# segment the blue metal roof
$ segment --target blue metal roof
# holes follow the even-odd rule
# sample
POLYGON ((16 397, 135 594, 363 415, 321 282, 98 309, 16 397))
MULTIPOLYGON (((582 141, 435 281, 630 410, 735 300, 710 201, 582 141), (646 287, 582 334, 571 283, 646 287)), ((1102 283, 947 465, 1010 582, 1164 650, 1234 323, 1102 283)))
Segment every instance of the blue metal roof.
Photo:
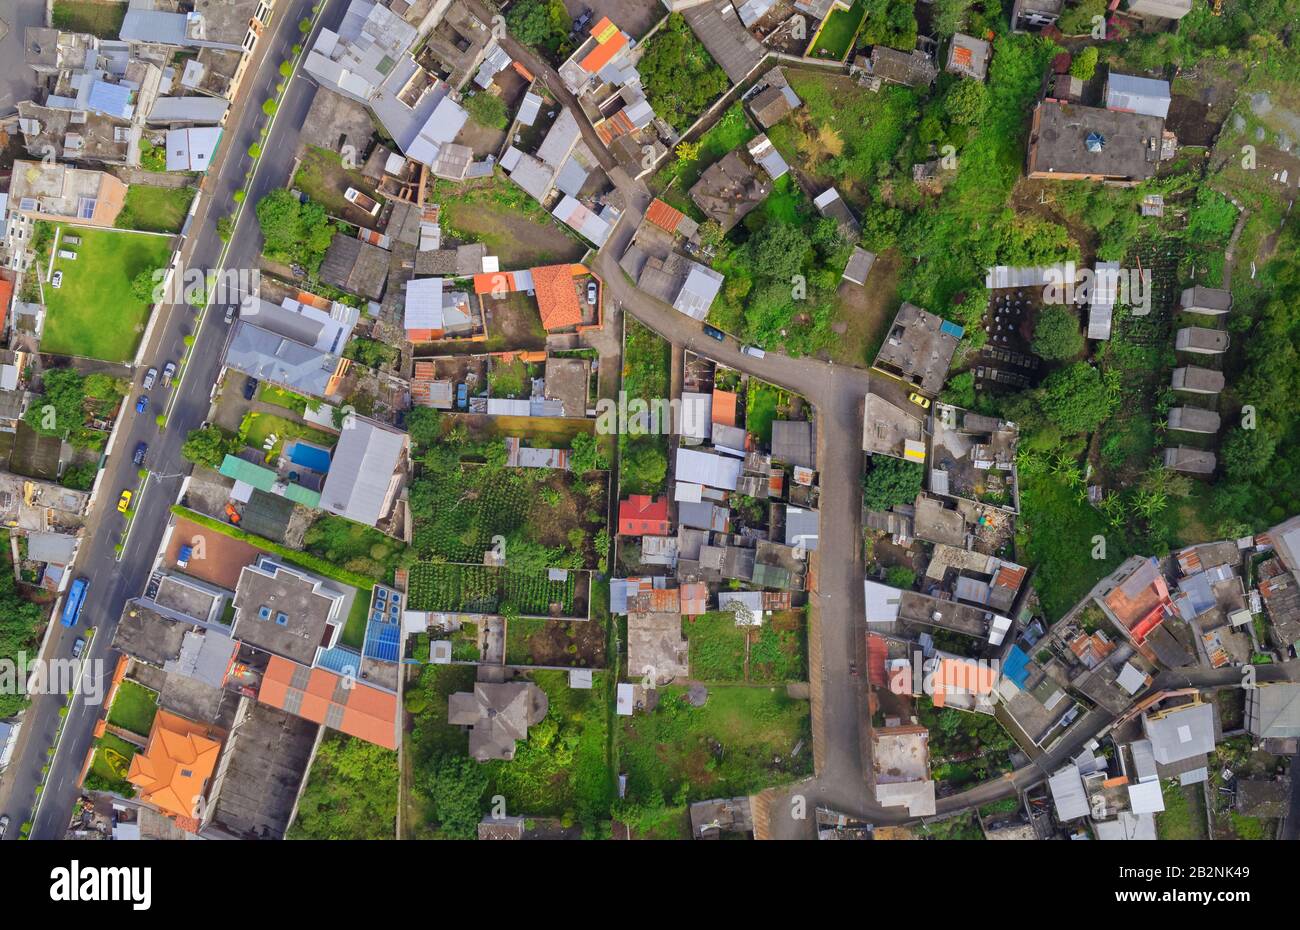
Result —
POLYGON ((941 331, 945 333, 953 336, 958 339, 962 338, 964 334, 964 329, 960 326, 944 319, 941 323, 941 331))
POLYGON ((130 119, 134 109, 130 103, 131 91, 127 86, 97 80, 92 84, 86 105, 91 109, 117 118, 130 119))
POLYGON ((1003 674, 1019 687, 1023 688, 1028 676, 1028 670, 1029 656, 1018 646, 1014 646, 1010 651, 1003 665, 1003 674))

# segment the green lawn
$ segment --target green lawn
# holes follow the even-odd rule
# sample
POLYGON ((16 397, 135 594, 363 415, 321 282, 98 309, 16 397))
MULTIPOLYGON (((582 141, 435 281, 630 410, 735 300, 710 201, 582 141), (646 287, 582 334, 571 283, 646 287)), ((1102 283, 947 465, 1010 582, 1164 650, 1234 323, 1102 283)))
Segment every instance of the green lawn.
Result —
POLYGON ((858 29, 867 12, 861 0, 856 0, 848 11, 836 8, 826 18, 810 53, 811 57, 838 60, 843 60, 850 50, 858 29))
POLYGON ((104 39, 117 39, 127 10, 128 2, 102 2, 98 0, 54 0, 52 12, 52 27, 71 32, 87 32, 104 39))
POLYGON ((735 617, 729 610, 684 619, 683 628, 688 639, 691 678, 702 681, 731 682, 744 680, 744 672, 747 628, 736 625, 735 617))
POLYGON ((132 680, 124 680, 119 686, 107 718, 109 723, 143 736, 149 736, 157 709, 157 693, 132 680))
POLYGON ((772 422, 778 418, 777 409, 782 400, 782 393, 780 389, 766 383, 751 379, 748 385, 746 396, 746 431, 758 437, 762 442, 770 444, 772 435, 772 422))
POLYGON ((301 395, 264 382, 258 388, 257 399, 265 403, 287 409, 300 416, 304 414, 309 406, 320 403, 301 395))
POLYGON ((358 650, 363 648, 373 588, 367 590, 359 589, 353 603, 341 637, 341 644, 358 650))
POLYGON ((94 757, 88 775, 100 780, 102 788, 114 791, 129 797, 134 795, 134 788, 126 779, 131 758, 139 751, 134 745, 110 733, 105 733, 96 741, 94 757))
POLYGON ((1207 838, 1206 814, 1202 787, 1198 784, 1182 788, 1176 780, 1162 780, 1162 789, 1165 811, 1156 814, 1157 836, 1162 840, 1202 840, 1207 838))
POLYGON ((704 707, 693 707, 685 700, 683 687, 675 686, 661 690, 659 706, 652 712, 623 719, 620 740, 620 767, 628 776, 627 798, 633 803, 654 807, 662 800, 675 804, 685 784, 685 801, 750 794, 769 786, 790 782, 809 773, 812 766, 809 703, 789 698, 783 687, 712 686, 704 707), (798 757, 790 757, 795 745, 802 740, 804 744, 798 757))
POLYGON ((134 183, 129 187, 123 208, 114 225, 120 229, 167 233, 179 233, 197 190, 191 187, 175 188, 153 187, 134 183))
POLYGON ((47 313, 40 351, 60 355, 81 356, 115 362, 132 361, 149 315, 149 306, 134 295, 131 282, 138 274, 167 266, 172 252, 170 238, 139 233, 61 226, 63 233, 81 237, 81 245, 67 247, 78 254, 75 260, 55 257, 54 269, 63 271, 63 285, 56 290, 48 282, 44 285, 47 313))

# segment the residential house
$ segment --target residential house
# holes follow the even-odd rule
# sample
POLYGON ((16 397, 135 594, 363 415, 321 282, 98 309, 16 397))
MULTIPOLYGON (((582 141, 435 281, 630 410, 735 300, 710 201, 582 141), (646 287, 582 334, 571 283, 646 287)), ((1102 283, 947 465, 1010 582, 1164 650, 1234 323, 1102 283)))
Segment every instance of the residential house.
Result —
POLYGON ((1164 467, 1172 470, 1203 475, 1213 474, 1217 464, 1217 458, 1213 452, 1198 449, 1191 447, 1179 445, 1180 446, 1165 448, 1163 455, 1164 467))
POLYGON ((236 322, 226 355, 226 367, 264 381, 313 397, 328 398, 336 395, 352 362, 334 354, 324 352, 241 320, 236 322))
POLYGON ((448 723, 469 728, 469 754, 479 762, 513 759, 519 741, 526 739, 529 727, 541 722, 546 715, 549 705, 547 696, 538 686, 530 682, 514 682, 494 683, 477 681, 472 692, 457 692, 448 698, 448 723))
POLYGON ((1192 10, 1192 0, 1129 0, 1127 7, 1127 12, 1145 19, 1159 22, 1168 21, 1176 21, 1187 15, 1192 10))
POLYGON ((1246 705, 1246 730, 1257 739, 1292 739, 1300 737, 1300 684, 1289 682, 1258 683, 1254 688, 1245 689, 1246 705))
POLYGON ((171 818, 186 832, 197 832, 200 825, 195 815, 201 810, 208 787, 217 765, 224 733, 212 725, 193 721, 161 709, 155 715, 145 750, 132 755, 126 778, 136 787, 139 800, 171 818))
POLYGON ((1167 420, 1167 426, 1171 430, 1209 434, 1216 434, 1220 427, 1220 416, 1217 412, 1202 408, 1181 406, 1169 409, 1167 420))
POLYGON ((910 303, 903 303, 899 310, 872 367, 932 395, 937 395, 942 388, 953 356, 963 335, 962 328, 910 303))
POLYGON ((335 449, 321 493, 321 508, 367 526, 376 526, 387 519, 405 482, 410 446, 410 436, 374 420, 351 413, 344 421, 339 441, 335 449))
POLYGON ((1199 783, 1208 779, 1207 754, 1214 750, 1217 726, 1214 704, 1195 701, 1149 712, 1141 717, 1144 736, 1151 741, 1153 756, 1160 778, 1178 778, 1182 785, 1199 783))
POLYGON ((876 802, 886 807, 904 807, 910 817, 930 816, 935 813, 935 784, 930 775, 928 740, 928 728, 916 725, 901 725, 872 728, 872 779, 876 802))
POLYGON ((669 514, 669 502, 666 497, 654 498, 649 495, 631 495, 620 502, 618 531, 619 535, 634 536, 654 535, 663 537, 671 532, 671 522, 669 514))
POLYGON ((321 281, 347 292, 374 301, 380 301, 387 281, 391 256, 388 251, 360 238, 337 233, 333 237, 321 265, 319 275, 321 281))
POLYGON ((991 55, 991 43, 962 33, 955 33, 950 43, 945 71, 983 82, 986 78, 989 60, 991 55))
POLYGON ((740 154, 739 150, 732 150, 704 171, 697 182, 690 189, 689 194, 692 200, 705 216, 719 224, 726 233, 764 201, 771 191, 771 182, 760 179, 753 168, 740 154))
POLYGON ((300 569, 288 567, 265 555, 241 569, 233 603, 235 613, 231 625, 231 635, 247 646, 285 658, 304 666, 313 666, 322 650, 331 648, 336 644, 345 620, 342 609, 346 595, 331 582, 300 569))
POLYGON ((937 77, 938 69, 927 54, 919 49, 913 49, 910 53, 904 52, 881 45, 874 45, 867 63, 866 72, 873 77, 912 88, 928 87, 937 77))
POLYGON ((1043 100, 1033 112, 1028 150, 1028 177, 1037 179, 1092 180, 1134 183, 1150 178, 1155 172, 1161 157, 1164 124, 1160 117, 1066 104, 1053 100, 1043 100))
POLYGON ((1224 353, 1229 346, 1230 338, 1227 331, 1195 326, 1178 328, 1176 335, 1175 348, 1179 351, 1201 354, 1215 355, 1224 353))
POLYGON ((256 697, 260 703, 394 751, 398 745, 402 718, 395 691, 380 687, 367 680, 360 680, 356 665, 346 675, 324 667, 310 667, 273 654, 268 663, 256 697))
POLYGON ((1170 86, 1167 81, 1116 73, 1112 71, 1107 76, 1105 87, 1105 105, 1108 110, 1133 113, 1165 119, 1172 101, 1170 86))
POLYGON ((746 102, 753 117, 763 129, 770 129, 803 103, 790 86, 782 68, 774 67, 764 75, 756 85, 757 93, 752 91, 746 102))

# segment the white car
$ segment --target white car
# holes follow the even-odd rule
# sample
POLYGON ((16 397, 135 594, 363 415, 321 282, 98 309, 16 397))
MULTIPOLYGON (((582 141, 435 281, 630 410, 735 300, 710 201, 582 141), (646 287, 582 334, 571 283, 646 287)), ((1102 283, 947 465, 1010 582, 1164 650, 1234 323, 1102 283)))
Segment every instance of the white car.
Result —
POLYGON ((765 358, 765 350, 762 349, 756 346, 744 346, 741 351, 745 354, 753 357, 761 359, 765 358))
POLYGON ((57 289, 62 287, 63 276, 62 270, 57 271, 55 271, 51 279, 51 286, 57 289))

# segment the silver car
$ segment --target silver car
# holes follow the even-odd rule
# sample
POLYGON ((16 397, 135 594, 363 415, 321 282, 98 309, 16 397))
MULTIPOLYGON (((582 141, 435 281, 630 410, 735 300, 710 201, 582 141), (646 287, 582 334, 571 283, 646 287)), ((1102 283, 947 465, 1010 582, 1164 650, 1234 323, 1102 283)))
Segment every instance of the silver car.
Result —
POLYGON ((143 390, 149 390, 153 388, 157 380, 158 372, 156 368, 151 367, 146 373, 143 382, 143 390))

